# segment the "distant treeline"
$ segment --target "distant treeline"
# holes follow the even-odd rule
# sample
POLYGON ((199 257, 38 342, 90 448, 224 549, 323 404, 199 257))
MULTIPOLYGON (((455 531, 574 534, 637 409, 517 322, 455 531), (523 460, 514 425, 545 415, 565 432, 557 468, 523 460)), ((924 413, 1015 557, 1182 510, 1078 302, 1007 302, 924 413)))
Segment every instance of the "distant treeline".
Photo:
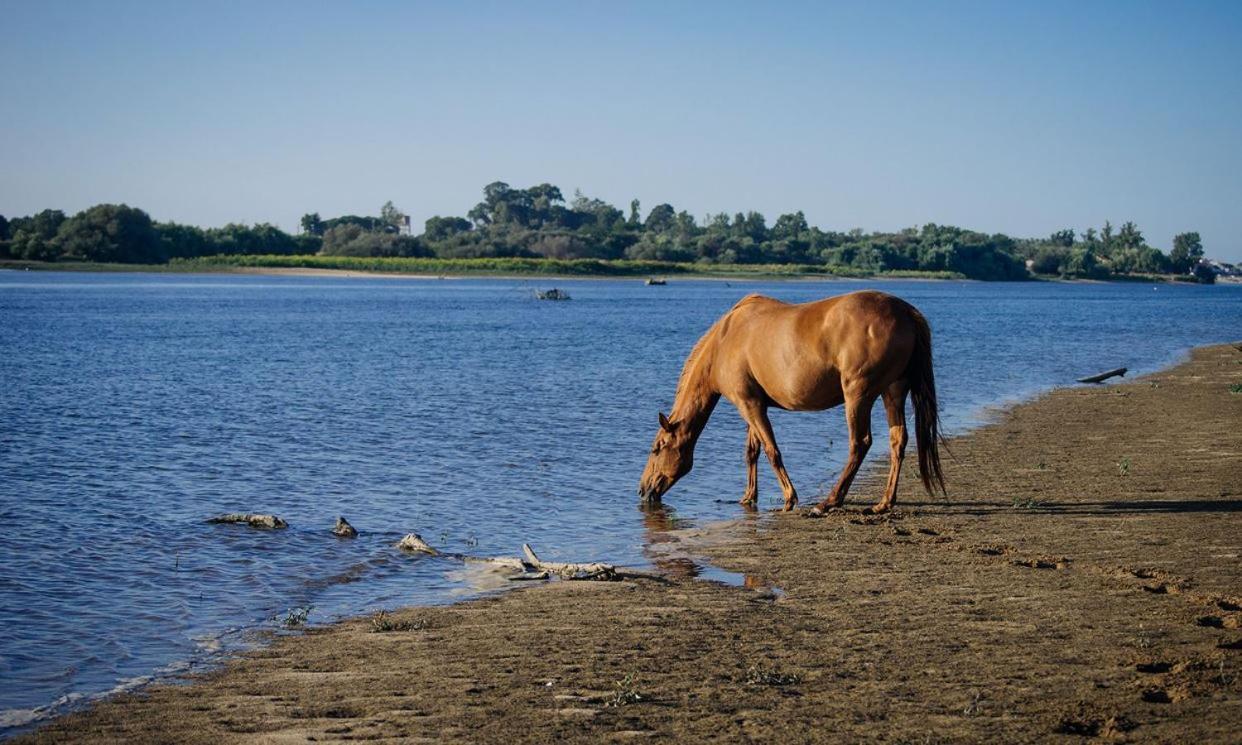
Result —
POLYGON ((422 234, 412 235, 407 217, 389 201, 376 217, 348 215, 325 220, 313 212, 301 218, 301 234, 291 235, 270 224, 233 224, 211 229, 153 221, 144 211, 124 205, 98 205, 70 217, 58 210, 45 210, 33 216, 0 220, 0 258, 57 261, 152 263, 205 256, 298 255, 455 259, 500 258, 669 262, 713 268, 737 265, 781 265, 830 274, 912 272, 951 274, 986 280, 1020 280, 1035 274, 1096 278, 1129 275, 1195 272, 1203 281, 1212 281, 1212 270, 1199 262, 1204 253, 1198 233, 1178 234, 1169 255, 1149 245, 1131 221, 1116 229, 1109 223, 1078 235, 1068 228, 1043 239, 1021 239, 932 224, 893 233, 837 232, 810 226, 801 211, 781 215, 770 225, 760 212, 709 214, 702 222, 668 204, 658 204, 644 216, 636 199, 627 212, 577 192, 567 203, 560 189, 547 183, 520 190, 498 181, 483 188, 484 197, 463 216, 437 216, 426 220, 422 234))

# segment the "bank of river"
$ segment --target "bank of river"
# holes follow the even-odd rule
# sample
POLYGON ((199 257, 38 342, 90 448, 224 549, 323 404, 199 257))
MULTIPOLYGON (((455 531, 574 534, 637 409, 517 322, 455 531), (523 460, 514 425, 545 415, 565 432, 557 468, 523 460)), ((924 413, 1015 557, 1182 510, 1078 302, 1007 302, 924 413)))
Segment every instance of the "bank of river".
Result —
POLYGON ((277 641, 187 685, 154 687, 57 720, 23 740, 212 742, 239 736, 268 742, 376 738, 454 742, 643 741, 780 741, 1032 742, 1084 736, 1136 741, 1230 743, 1242 725, 1242 519, 1242 396, 1230 390, 1242 380, 1242 350, 1227 344, 1198 350, 1184 363, 1125 384, 1058 390, 1013 408, 996 421, 950 442, 948 499, 927 498, 906 478, 895 514, 871 518, 860 510, 880 489, 873 480, 857 486, 847 510, 818 519, 772 513, 734 523, 727 531, 678 530, 660 511, 647 513, 648 552, 667 580, 549 584, 451 606, 411 608, 391 615, 390 630, 377 631, 371 618, 355 619, 277 641), (677 568, 696 553, 746 577, 741 587, 680 578, 677 568))

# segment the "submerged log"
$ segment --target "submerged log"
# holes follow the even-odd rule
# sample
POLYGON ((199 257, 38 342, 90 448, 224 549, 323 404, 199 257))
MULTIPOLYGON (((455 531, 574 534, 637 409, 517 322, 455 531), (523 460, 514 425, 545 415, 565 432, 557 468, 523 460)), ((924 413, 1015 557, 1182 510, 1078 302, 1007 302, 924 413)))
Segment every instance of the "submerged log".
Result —
POLYGON ((1077 382, 1082 383, 1101 383, 1110 378, 1117 376, 1123 376, 1128 372, 1128 368, 1122 367, 1103 372, 1096 375, 1078 379, 1077 382))
POLYGON ((268 514, 236 513, 229 513, 210 518, 207 522, 213 524, 246 524, 251 527, 263 529, 282 529, 287 527, 287 522, 277 516, 268 514))
POLYGON ((351 538, 357 537, 358 531, 342 516, 338 516, 335 526, 331 532, 338 537, 351 538))

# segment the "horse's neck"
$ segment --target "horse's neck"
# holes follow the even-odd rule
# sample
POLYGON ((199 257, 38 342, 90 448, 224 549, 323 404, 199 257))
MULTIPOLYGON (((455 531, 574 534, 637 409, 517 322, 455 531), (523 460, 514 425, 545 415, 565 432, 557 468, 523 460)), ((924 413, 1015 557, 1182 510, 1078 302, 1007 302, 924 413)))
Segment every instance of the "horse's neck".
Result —
POLYGON ((704 338, 697 345, 685 364, 670 417, 675 421, 686 422, 695 441, 707 423, 720 397, 711 379, 711 369, 715 350, 713 340, 704 338))

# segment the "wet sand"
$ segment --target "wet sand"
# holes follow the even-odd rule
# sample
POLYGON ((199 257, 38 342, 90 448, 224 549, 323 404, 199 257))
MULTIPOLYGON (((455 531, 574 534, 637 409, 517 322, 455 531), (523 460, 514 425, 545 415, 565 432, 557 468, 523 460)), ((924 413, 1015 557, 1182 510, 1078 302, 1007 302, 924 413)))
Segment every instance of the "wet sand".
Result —
POLYGON ((1242 351, 1227 345, 1202 349, 1176 368, 1124 384, 1057 390, 950 444, 948 499, 930 499, 918 491, 909 464, 896 513, 875 518, 860 511, 878 496, 885 448, 873 448, 876 470, 853 490, 847 510, 817 520, 797 515, 760 515, 721 531, 676 531, 661 511, 644 514, 664 580, 546 583, 448 607, 407 609, 389 617, 398 628, 378 632, 366 617, 282 639, 186 686, 155 686, 53 721, 20 742, 321 742, 362 739, 413 742, 696 741, 829 742, 1075 742, 1090 738, 1137 742, 1235 742, 1242 725, 1242 398, 1229 387, 1242 381, 1242 351), (692 580, 688 552, 707 553, 718 566, 746 574, 746 588, 692 580))

